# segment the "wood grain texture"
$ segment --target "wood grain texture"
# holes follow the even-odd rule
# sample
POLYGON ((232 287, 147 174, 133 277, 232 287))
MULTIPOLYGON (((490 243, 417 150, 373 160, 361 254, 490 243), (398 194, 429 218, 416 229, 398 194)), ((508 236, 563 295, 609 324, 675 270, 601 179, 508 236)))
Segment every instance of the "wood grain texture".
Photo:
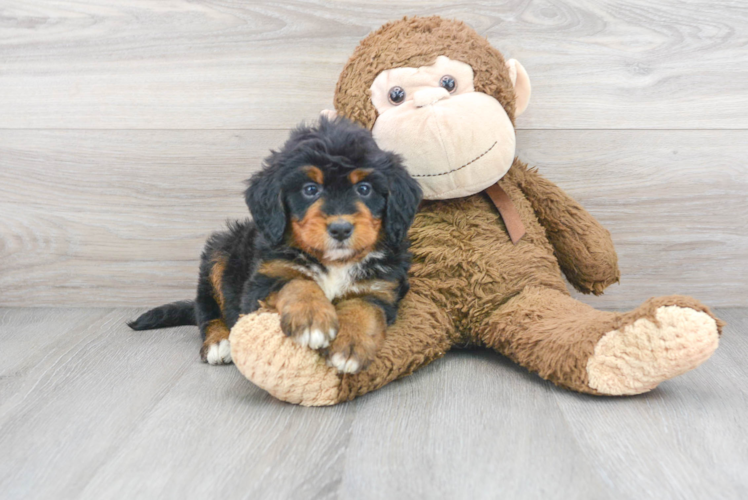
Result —
POLYGON ((203 131, 175 132, 130 131, 120 132, 88 131, 52 132, 7 131, 0 135, 0 172, 2 260, 0 274, 2 302, 11 301, 18 305, 65 304, 144 304, 159 295, 192 296, 196 282, 198 258, 207 235, 223 226, 225 219, 248 216, 242 197, 243 181, 255 171, 271 146, 275 147, 285 139, 286 131, 254 132, 203 131))
POLYGON ((457 350, 415 374, 350 403, 328 408, 303 408, 278 402, 242 377, 232 366, 212 367, 199 362, 197 329, 185 327, 155 332, 131 332, 123 323, 143 310, 128 309, 0 309, 0 345, 13 345, 12 351, 0 350, 0 490, 4 499, 137 498, 309 499, 360 498, 501 498, 526 499, 571 498, 618 499, 706 498, 741 499, 748 495, 748 436, 744 416, 748 410, 745 359, 748 355, 748 308, 717 310, 728 322, 718 350, 703 366, 642 396, 622 398, 602 398, 565 392, 488 350, 457 350))
POLYGON ((353 403, 358 407, 347 452, 340 498, 402 498, 487 499, 610 498, 601 477, 594 472, 594 464, 584 458, 553 397, 556 388, 488 350, 453 351, 446 358, 419 372, 396 383, 392 390, 375 392, 353 403))
POLYGON ((507 55, 523 62, 533 82, 533 102, 517 126, 532 129, 600 128, 748 128, 748 37, 748 4, 739 0, 658 1, 576 0, 482 2, 404 1, 237 1, 227 0, 150 2, 141 0, 60 2, 51 0, 0 1, 0 128, 211 129, 288 128, 330 106, 337 75, 360 39, 385 22, 407 15, 437 14, 466 21, 507 55))
MULTIPOLYGON (((0 292, 0 304, 18 306, 64 305, 145 306, 194 296, 198 260, 205 238, 228 218, 246 217, 242 194, 243 182, 259 165, 268 151, 285 141, 286 131, 4 131, 0 136, 0 292)), ((748 304, 748 198, 748 131, 520 131, 518 155, 570 193, 611 231, 619 253, 623 279, 602 297, 583 299, 601 307, 632 307, 650 296, 676 293, 691 294, 713 305, 736 306, 748 304)))
POLYGON ((554 396, 582 451, 582 456, 598 470, 621 498, 659 499, 664 498, 712 498, 739 499, 748 497, 748 430, 745 424, 748 396, 745 361, 748 350, 748 316, 745 309, 719 311, 719 315, 729 323, 720 341, 720 347, 706 364, 658 387, 655 391, 632 398, 606 398, 592 399, 567 392, 555 391, 554 396))
POLYGON ((593 214, 611 233, 619 255, 622 282, 608 288, 603 297, 583 297, 584 301, 599 307, 631 307, 652 296, 676 294, 692 295, 714 306, 742 306, 748 304, 748 251, 748 198, 742 194, 748 189, 748 143, 743 131, 681 131, 663 132, 641 131, 612 132, 598 131, 535 131, 519 134, 519 156, 567 191, 593 214))

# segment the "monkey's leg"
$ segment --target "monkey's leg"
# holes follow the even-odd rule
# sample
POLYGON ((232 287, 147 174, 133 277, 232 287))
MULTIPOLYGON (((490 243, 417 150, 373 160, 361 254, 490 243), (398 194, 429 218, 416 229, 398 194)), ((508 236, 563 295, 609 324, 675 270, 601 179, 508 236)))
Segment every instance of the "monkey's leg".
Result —
POLYGON ((411 292, 401 301, 397 321, 388 329, 386 338, 376 356, 367 369, 355 374, 341 374, 335 369, 327 365, 319 353, 298 345, 281 332, 277 313, 264 311, 242 317, 231 332, 232 357, 239 370, 251 381, 277 398, 289 402, 306 406, 320 406, 331 405, 351 399, 377 389, 392 381, 410 374, 419 368, 443 356, 453 345, 449 335, 453 328, 447 314, 429 300, 411 292))
POLYGON ((555 384, 580 392, 603 395, 629 395, 647 392, 662 382, 694 368, 706 360, 717 347, 722 322, 713 316, 709 309, 690 297, 673 296, 650 299, 633 311, 621 313, 599 311, 558 291, 542 288, 527 288, 498 309, 475 330, 479 340, 555 384))

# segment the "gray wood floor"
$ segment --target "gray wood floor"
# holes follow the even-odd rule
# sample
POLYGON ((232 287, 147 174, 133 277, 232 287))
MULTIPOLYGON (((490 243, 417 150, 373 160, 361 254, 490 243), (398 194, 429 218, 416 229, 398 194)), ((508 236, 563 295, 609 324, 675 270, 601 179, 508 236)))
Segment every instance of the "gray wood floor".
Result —
POLYGON ((0 308, 0 495, 3 499, 64 498, 247 498, 451 498, 748 499, 748 309, 721 309, 717 313, 729 323, 717 353, 703 366, 643 396, 628 398, 594 398, 560 390, 492 353, 479 350, 457 351, 410 377, 353 402, 330 408, 302 408, 278 402, 242 378, 234 367, 210 367, 199 362, 197 332, 190 328, 135 333, 123 324, 141 309, 38 309, 0 308))
POLYGON ((0 307, 0 355, 0 499, 261 498, 522 498, 748 499, 748 196, 748 3, 742 0, 507 0, 500 2, 293 0, 75 0, 0 0, 0 307), (519 59, 531 75, 533 95, 528 111, 517 120, 518 155, 574 196, 610 229, 620 257, 623 280, 602 297, 581 299, 604 308, 633 306, 652 295, 685 293, 718 307, 729 324, 717 354, 702 367, 643 396, 621 399, 588 397, 562 391, 488 351, 459 351, 406 379, 353 402, 331 408, 306 409, 278 402, 247 382, 233 367, 209 367, 198 362, 198 337, 193 327, 137 334, 123 324, 143 307, 193 295, 199 253, 206 236, 230 217, 245 217, 241 184, 299 121, 312 119, 331 104, 337 75, 361 38, 384 22, 404 16, 432 14, 465 20, 507 56, 519 59))

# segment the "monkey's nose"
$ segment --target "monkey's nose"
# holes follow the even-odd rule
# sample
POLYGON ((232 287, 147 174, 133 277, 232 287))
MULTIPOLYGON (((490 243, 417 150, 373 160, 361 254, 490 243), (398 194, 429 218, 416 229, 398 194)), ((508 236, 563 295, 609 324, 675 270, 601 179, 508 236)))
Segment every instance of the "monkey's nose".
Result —
POLYGON ((327 229, 331 237, 338 241, 343 241, 349 238, 353 231, 354 226, 349 222, 342 220, 338 220, 330 224, 327 229))
POLYGON ((416 107, 423 107, 437 102, 440 100, 451 97, 448 91, 442 87, 435 87, 433 88, 428 88, 417 91, 413 94, 413 102, 416 107))

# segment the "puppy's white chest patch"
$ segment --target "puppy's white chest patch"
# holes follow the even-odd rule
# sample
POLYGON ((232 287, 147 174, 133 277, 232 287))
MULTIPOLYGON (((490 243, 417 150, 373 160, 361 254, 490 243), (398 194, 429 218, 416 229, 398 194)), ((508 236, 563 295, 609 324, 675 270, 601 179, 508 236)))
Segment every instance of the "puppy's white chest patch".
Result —
POLYGON ((325 294, 328 299, 332 300, 343 295, 354 287, 358 272, 359 264, 341 264, 339 265, 332 265, 327 267, 327 273, 321 270, 315 274, 315 280, 325 294))

